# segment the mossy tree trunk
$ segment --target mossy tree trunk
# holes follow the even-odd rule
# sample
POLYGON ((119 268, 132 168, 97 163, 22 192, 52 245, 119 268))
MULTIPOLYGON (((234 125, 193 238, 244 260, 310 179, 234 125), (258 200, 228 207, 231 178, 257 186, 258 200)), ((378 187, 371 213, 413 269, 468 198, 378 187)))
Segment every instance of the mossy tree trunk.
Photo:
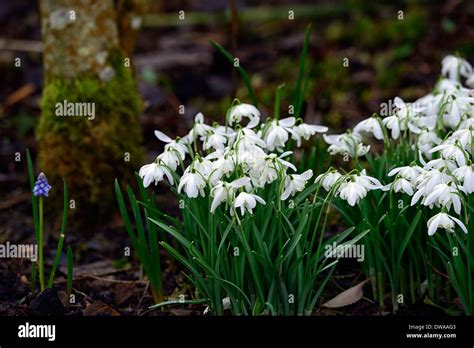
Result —
POLYGON ((93 225, 109 214, 115 204, 113 187, 114 177, 133 181, 133 174, 142 161, 141 136, 139 121, 142 104, 133 78, 129 61, 136 33, 140 23, 139 12, 132 13, 135 4, 144 5, 143 0, 118 0, 116 4, 111 0, 40 0, 41 25, 44 44, 44 87, 41 106, 42 110, 37 131, 39 146, 39 169, 45 172, 56 189, 56 201, 60 201, 60 178, 66 179, 75 212, 84 227, 93 225), (69 111, 61 108, 59 104, 80 106, 70 112, 75 116, 59 116, 69 111), (89 111, 94 110, 94 114, 80 115, 87 107, 89 111), (122 34, 126 42, 121 45, 120 38, 122 34), (126 24, 125 16, 132 24, 126 24))

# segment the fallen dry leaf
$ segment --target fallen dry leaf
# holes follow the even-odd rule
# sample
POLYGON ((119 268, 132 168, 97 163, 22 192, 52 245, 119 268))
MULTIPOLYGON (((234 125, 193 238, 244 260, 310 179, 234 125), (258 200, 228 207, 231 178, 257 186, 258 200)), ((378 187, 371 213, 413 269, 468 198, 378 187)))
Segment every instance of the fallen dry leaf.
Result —
POLYGON ((366 280, 346 290, 339 294, 335 297, 322 305, 323 307, 334 308, 338 308, 350 305, 362 299, 363 295, 363 286, 369 281, 366 280))
POLYGON ((86 307, 83 313, 85 317, 86 316, 120 316, 120 313, 116 310, 108 305, 100 301, 96 301, 86 307))

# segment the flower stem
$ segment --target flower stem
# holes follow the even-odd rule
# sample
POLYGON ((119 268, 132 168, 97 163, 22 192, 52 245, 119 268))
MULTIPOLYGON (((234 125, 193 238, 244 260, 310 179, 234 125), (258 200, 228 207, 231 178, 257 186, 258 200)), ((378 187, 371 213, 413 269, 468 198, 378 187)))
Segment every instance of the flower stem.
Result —
POLYGON ((43 197, 39 196, 39 227, 38 254, 39 252, 38 259, 39 276, 40 282, 40 287, 42 292, 45 288, 44 268, 43 251, 43 197))

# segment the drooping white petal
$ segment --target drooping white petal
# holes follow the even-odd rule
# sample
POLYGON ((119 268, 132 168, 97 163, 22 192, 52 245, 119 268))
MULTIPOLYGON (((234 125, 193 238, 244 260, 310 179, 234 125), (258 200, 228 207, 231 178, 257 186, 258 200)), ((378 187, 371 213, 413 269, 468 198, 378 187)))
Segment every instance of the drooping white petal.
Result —
POLYGON ((158 130, 155 130, 154 133, 157 138, 161 141, 167 143, 169 143, 173 141, 171 138, 162 132, 158 130))

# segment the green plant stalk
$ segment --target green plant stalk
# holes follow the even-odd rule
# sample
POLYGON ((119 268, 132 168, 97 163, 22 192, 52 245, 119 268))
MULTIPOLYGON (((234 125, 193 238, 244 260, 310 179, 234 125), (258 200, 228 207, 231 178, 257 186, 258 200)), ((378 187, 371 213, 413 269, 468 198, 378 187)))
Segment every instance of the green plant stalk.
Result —
POLYGON ((70 246, 68 246, 67 249, 67 291, 68 305, 69 303, 70 296, 72 292, 73 274, 73 265, 74 267, 73 260, 73 254, 72 250, 70 246))
MULTIPOLYGON (((160 243, 171 256, 184 265, 191 274, 190 279, 206 301, 213 315, 224 315, 222 299, 228 297, 231 303, 231 312, 235 315, 267 315, 303 315, 311 313, 336 264, 325 261, 323 238, 327 217, 321 216, 326 207, 317 202, 314 206, 304 200, 318 187, 314 184, 294 200, 298 202, 294 208, 290 208, 287 201, 276 204, 281 187, 278 182, 262 191, 262 197, 268 202, 266 206, 258 206, 253 215, 240 217, 236 211, 232 218, 226 214, 224 208, 218 208, 214 214, 209 214, 210 197, 190 199, 184 196, 179 197, 185 201, 183 213, 183 222, 171 228, 158 220, 151 220, 158 227, 171 235, 181 246, 179 250, 165 242, 160 243), (315 233, 310 233, 315 226, 314 219, 319 216, 323 224, 317 227, 315 233), (241 251, 238 256, 232 255, 236 246, 241 251), (294 296, 295 302, 289 302, 289 295, 294 296), (279 214, 281 223, 274 217, 279 214), (323 281, 316 281, 320 275, 323 281), (277 234, 282 236, 280 243, 277 234), (325 270, 329 272, 322 275, 325 270)), ((348 230, 339 237, 340 242, 353 230, 348 230)))
POLYGON ((125 228, 130 238, 133 247, 149 280, 151 293, 155 303, 163 302, 164 298, 164 292, 161 271, 156 226, 149 220, 158 219, 159 212, 148 196, 141 182, 141 179, 137 176, 142 201, 138 201, 130 187, 127 187, 127 193, 132 212, 131 212, 135 222, 136 231, 131 222, 130 217, 125 205, 125 200, 119 185, 118 180, 115 180, 115 191, 120 213, 124 222, 125 228), (146 224, 143 224, 141 208, 145 211, 146 224))
POLYGON ((42 292, 45 288, 45 281, 44 266, 43 243, 43 198, 44 197, 40 196, 38 201, 39 205, 39 230, 38 249, 39 256, 38 259, 39 275, 40 283, 40 288, 42 292))
POLYGON ((27 163, 28 170, 28 174, 30 185, 30 189, 32 193, 31 195, 32 207, 35 232, 36 241, 37 240, 39 239, 39 232, 38 209, 38 199, 35 195, 34 197, 33 191, 35 183, 34 173, 34 169, 29 149, 26 149, 27 163))
MULTIPOLYGON (((31 196, 32 207, 34 227, 35 233, 35 239, 38 243, 39 239, 38 202, 37 196, 34 196, 33 191, 35 182, 34 175, 34 170, 32 161, 29 149, 26 149, 26 153, 28 174, 29 181, 30 185, 30 189, 32 193, 31 196)), ((38 269, 35 263, 32 263, 31 270, 31 276, 32 280, 31 283, 32 291, 36 291, 36 284, 38 273, 38 269)))
POLYGON ((66 182, 63 178, 63 214, 61 227, 60 232, 60 236, 58 242, 57 248, 54 261, 52 267, 48 283, 48 288, 52 288, 54 283, 54 279, 56 271, 59 265, 60 259, 62 252, 65 236, 65 232, 67 224, 68 210, 68 191, 66 182))
POLYGON ((66 236, 62 233, 61 232, 58 242, 55 258, 53 265, 48 282, 47 286, 48 288, 52 288, 54 284, 54 279, 57 268, 59 264, 60 259, 63 246, 65 237, 66 236))
POLYGON ((274 119, 278 120, 279 118, 280 120, 280 108, 282 89, 284 88, 285 84, 281 84, 276 88, 274 106, 274 119))

